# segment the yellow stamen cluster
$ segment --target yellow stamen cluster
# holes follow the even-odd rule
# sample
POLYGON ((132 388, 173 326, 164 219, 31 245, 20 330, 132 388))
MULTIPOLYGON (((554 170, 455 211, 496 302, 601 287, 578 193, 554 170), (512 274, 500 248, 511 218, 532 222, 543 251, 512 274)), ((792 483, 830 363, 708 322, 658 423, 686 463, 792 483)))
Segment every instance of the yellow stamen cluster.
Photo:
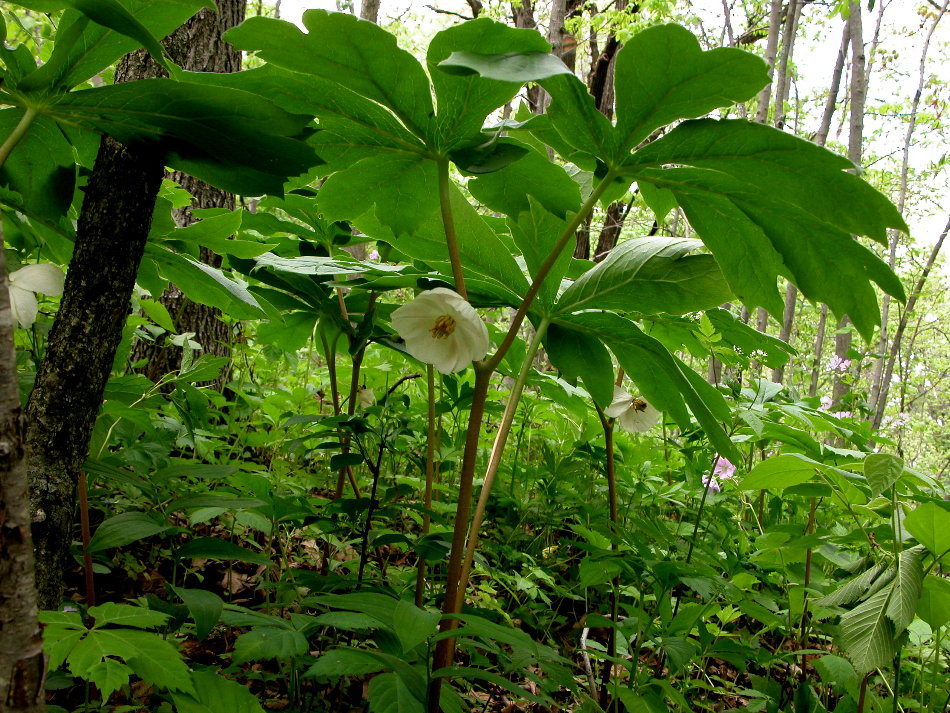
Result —
POLYGON ((451 315, 443 314, 437 318, 433 327, 429 330, 433 338, 438 339, 446 339, 455 331, 456 325, 455 319, 451 315))

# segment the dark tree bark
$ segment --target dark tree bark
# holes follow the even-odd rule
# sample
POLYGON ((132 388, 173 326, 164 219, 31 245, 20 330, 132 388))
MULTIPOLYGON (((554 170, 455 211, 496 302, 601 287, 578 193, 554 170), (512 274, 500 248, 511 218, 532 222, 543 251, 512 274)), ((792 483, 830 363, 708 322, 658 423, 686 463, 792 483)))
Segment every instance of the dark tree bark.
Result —
MULTIPOLYGON (((378 17, 380 6, 380 0, 363 0, 361 4, 360 13, 360 18, 378 24, 378 17)), ((233 72, 238 70, 229 70, 233 72)))
MULTIPOLYGON (((242 22, 246 11, 246 0, 217 0, 218 10, 203 9, 165 40, 164 45, 175 62, 187 71, 229 73, 239 71, 241 67, 241 53, 222 39, 223 33, 242 22)), ((192 332, 206 354, 229 357, 233 334, 230 326, 219 319, 220 311, 216 308, 191 302, 174 284, 160 297, 179 333, 192 332)), ((178 226, 186 226, 196 222, 191 212, 195 208, 235 208, 235 196, 180 172, 172 172, 168 176, 193 195, 192 206, 173 212, 178 226)), ((155 343, 143 341, 138 342, 133 352, 133 361, 148 359, 142 371, 151 381, 159 381, 165 374, 179 370, 181 365, 182 348, 160 341, 155 343)), ((202 247, 199 259, 213 267, 221 267, 221 257, 202 247)), ((374 3, 364 1, 363 10, 374 3)), ((375 10, 378 14, 379 1, 375 1, 375 10)), ((142 60, 151 63, 146 55, 142 60)))
POLYGON ((41 632, 37 617, 33 548, 30 527, 30 510, 25 455, 25 423, 21 407, 14 347, 13 315, 10 303, 5 255, 0 224, 0 713, 40 713, 45 710, 43 688, 44 661, 41 632))

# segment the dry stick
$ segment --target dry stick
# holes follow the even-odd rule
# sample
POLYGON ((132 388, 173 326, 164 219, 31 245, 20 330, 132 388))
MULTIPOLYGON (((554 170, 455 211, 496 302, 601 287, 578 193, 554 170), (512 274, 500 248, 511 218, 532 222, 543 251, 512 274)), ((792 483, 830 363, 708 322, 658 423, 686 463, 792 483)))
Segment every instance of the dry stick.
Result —
POLYGON ((924 268, 914 287, 901 316, 891 345, 887 363, 882 381, 882 387, 878 402, 875 407, 875 411, 872 424, 875 429, 879 427, 883 418, 886 402, 895 365, 903 336, 914 308, 950 230, 950 222, 949 220, 931 251, 924 268))
MULTIPOLYGON (((908 185, 910 147, 915 129, 922 94, 925 84, 926 67, 930 44, 938 24, 947 11, 950 0, 945 0, 942 7, 928 30, 920 57, 917 88, 912 103, 903 145, 899 189, 897 205, 898 210, 902 215, 905 209, 908 185)), ((871 384, 870 404, 875 413, 882 388, 882 380, 886 358, 882 356, 876 359, 871 384)), ((882 300, 881 321, 881 330, 877 352, 882 355, 886 352, 888 340, 887 329, 890 312, 891 296, 885 293, 882 300)), ((891 269, 895 268, 900 231, 891 229, 888 257, 888 265, 891 269)))
MULTIPOLYGON (((432 495, 435 466, 436 413, 435 404, 435 386, 434 369, 432 365, 427 365, 427 438, 425 471, 424 508, 422 530, 423 536, 429 533, 431 524, 432 495)), ((426 560, 419 555, 417 562, 417 573, 415 597, 416 606, 422 608, 424 601, 424 596, 426 568, 426 560)))

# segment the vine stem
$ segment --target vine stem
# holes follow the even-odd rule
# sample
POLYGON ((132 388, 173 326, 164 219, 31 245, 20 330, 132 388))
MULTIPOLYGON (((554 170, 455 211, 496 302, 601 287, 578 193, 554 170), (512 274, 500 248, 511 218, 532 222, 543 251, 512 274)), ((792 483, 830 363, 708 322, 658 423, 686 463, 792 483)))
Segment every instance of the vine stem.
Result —
MULTIPOLYGON (((568 222, 551 251, 537 270, 507 333, 493 357, 474 364, 475 378, 459 481, 458 501, 455 518, 442 613, 441 632, 449 631, 458 625, 456 603, 461 603, 465 592, 461 585, 462 564, 466 546, 479 438, 491 376, 513 343, 534 299, 557 260, 587 214, 592 211, 598 201, 617 174, 611 169, 594 189, 577 213, 568 222)), ((449 197, 447 161, 439 161, 440 203, 449 252, 457 285, 464 287, 461 274, 461 265, 449 197)), ((433 658, 433 671, 449 666, 454 656, 456 642, 453 636, 439 640, 433 658)), ((427 706, 429 713, 441 713, 440 697, 442 682, 446 677, 431 677, 428 693, 427 706)))
POLYGON ((27 107, 19 122, 0 147, 0 167, 2 167, 18 143, 24 138, 33 122, 38 115, 37 110, 31 107, 27 107))
POLYGON ((479 497, 468 532, 468 539, 460 577, 460 584, 454 608, 460 612, 463 597, 469 581, 475 552, 478 544, 478 535, 485 517, 488 501, 523 391, 528 377, 531 371, 534 358, 545 336, 549 322, 546 317, 539 325, 528 347, 518 375, 510 393, 503 416, 494 440, 479 497))

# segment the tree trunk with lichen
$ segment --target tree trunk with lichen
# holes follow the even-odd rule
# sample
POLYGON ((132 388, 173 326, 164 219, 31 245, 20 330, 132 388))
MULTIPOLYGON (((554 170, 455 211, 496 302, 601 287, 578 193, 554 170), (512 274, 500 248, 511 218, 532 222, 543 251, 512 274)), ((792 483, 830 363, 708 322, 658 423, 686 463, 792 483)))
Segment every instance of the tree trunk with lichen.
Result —
POLYGON ((30 510, 25 455, 25 423, 21 407, 14 347, 14 327, 8 287, 8 278, 0 224, 0 713, 41 713, 44 709, 43 679, 44 665, 41 630, 37 618, 33 549, 30 527, 30 510))

